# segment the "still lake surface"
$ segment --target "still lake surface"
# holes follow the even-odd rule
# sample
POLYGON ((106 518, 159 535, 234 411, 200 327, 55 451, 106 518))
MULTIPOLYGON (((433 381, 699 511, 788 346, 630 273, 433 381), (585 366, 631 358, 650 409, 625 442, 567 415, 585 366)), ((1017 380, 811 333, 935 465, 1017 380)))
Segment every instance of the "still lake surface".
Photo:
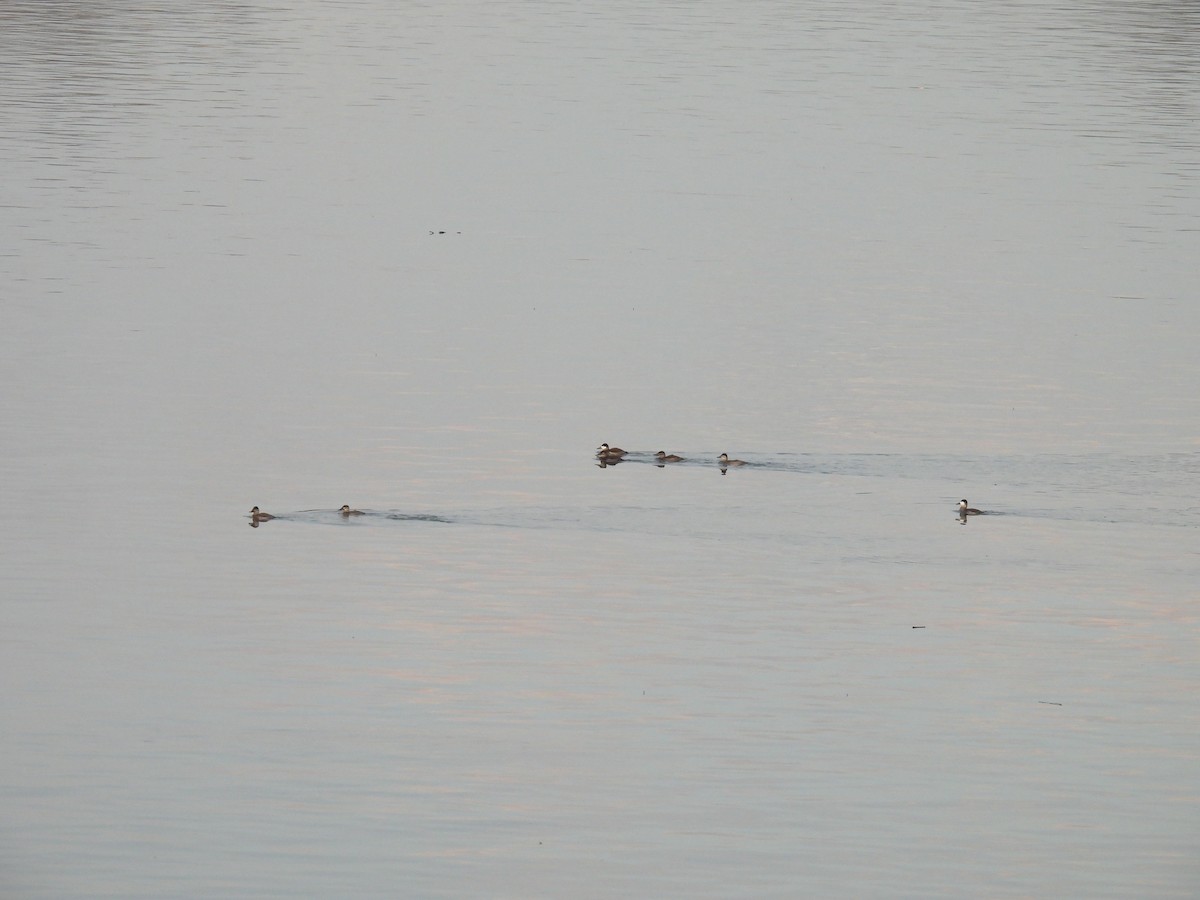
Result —
POLYGON ((1192 2, 559 4, 229 1, 187 4, 15 0, 0 10, 0 416, 0 469, 7 509, 0 521, 0 894, 6 897, 1193 897, 1200 893, 1200 114, 1200 9, 1192 2), (618 466, 597 466, 591 452, 602 440, 635 451, 618 466), (688 460, 661 468, 649 456, 662 448, 688 460), (959 521, 960 497, 991 514, 959 521), (280 517, 247 528, 254 504, 280 517), (721 451, 750 464, 720 472, 721 451))

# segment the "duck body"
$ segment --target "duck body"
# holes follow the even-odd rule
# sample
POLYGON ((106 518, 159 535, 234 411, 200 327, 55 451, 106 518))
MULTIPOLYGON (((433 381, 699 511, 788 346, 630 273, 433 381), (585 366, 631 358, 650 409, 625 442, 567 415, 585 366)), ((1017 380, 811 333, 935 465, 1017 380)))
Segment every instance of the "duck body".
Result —
POLYGON ((603 459, 619 459, 627 455, 627 451, 617 447, 610 447, 607 443, 603 443, 597 448, 596 455, 603 459))
POLYGON ((959 504, 958 513, 961 516, 971 516, 984 514, 981 510, 969 507, 967 499, 962 499, 959 504))
POLYGON ((738 459, 730 459, 726 453, 722 453, 718 458, 721 468, 743 466, 747 464, 746 462, 738 459))
POLYGON ((352 509, 347 505, 343 505, 338 512, 344 517, 365 515, 362 511, 352 509))
POLYGON ((664 451, 659 451, 655 454, 655 458, 660 462, 678 462, 685 461, 683 457, 673 454, 668 454, 664 451))
POLYGON ((258 506, 254 506, 250 511, 250 517, 255 521, 267 521, 275 518, 275 516, 260 510, 258 506))

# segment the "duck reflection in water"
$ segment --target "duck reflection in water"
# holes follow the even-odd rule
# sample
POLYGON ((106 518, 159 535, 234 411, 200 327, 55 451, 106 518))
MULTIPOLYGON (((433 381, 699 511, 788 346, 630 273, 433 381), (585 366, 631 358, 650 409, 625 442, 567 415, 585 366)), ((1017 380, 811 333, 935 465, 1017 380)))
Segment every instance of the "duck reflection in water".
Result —
POLYGON ((601 468, 614 467, 624 461, 621 457, 613 457, 599 456, 597 459, 596 465, 601 468))

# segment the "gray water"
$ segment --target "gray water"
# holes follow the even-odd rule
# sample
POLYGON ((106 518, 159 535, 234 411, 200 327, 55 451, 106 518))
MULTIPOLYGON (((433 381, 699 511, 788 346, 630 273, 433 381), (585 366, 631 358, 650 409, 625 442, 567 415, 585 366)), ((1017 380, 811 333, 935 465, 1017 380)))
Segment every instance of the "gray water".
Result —
POLYGON ((0 894, 6 897, 1192 897, 1200 893, 1200 367, 1196 264, 1200 254, 1200 19, 1195 3, 933 3, 449 4, 17 0, 0 9, 0 469, 8 512, 0 520, 0 894), (602 440, 633 451, 625 463, 600 468, 591 453, 602 440), (960 497, 989 514, 958 520, 960 497), (720 472, 723 451, 749 464, 720 472), (688 460, 659 468, 659 448, 688 460), (252 524, 254 504, 279 518, 252 524))

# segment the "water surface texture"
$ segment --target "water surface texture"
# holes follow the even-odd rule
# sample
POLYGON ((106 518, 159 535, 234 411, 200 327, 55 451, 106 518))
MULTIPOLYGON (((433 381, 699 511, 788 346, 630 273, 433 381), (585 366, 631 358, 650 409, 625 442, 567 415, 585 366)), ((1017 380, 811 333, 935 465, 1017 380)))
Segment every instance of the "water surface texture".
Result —
POLYGON ((16 0, 0 10, 0 476, 8 492, 0 528, 0 895, 17 898, 311 897, 1193 897, 1200 893, 1200 297, 1200 13, 1194 3, 692 3, 92 2, 16 0), (601 441, 631 451, 618 465, 596 464, 601 441), (960 498, 988 514, 958 519, 960 498))

